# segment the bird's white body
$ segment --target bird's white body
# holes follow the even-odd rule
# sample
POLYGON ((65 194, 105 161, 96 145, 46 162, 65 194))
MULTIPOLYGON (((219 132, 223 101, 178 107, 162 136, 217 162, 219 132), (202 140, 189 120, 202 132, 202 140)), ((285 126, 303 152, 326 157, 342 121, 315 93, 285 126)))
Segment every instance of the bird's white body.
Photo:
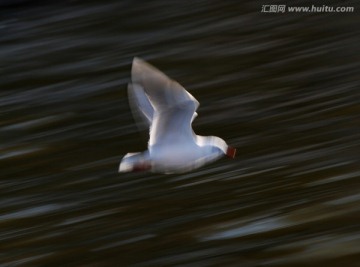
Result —
POLYGON ((141 122, 150 128, 150 137, 148 145, 148 150, 142 153, 128 153, 121 162, 119 169, 120 172, 147 170, 154 172, 167 173, 179 173, 192 170, 217 159, 226 154, 233 158, 235 154, 235 149, 229 148, 222 138, 212 136, 206 137, 195 135, 190 124, 197 115, 196 110, 199 105, 198 101, 180 85, 152 66, 139 58, 134 58, 132 68, 132 82, 128 88, 129 98, 134 115, 141 122))

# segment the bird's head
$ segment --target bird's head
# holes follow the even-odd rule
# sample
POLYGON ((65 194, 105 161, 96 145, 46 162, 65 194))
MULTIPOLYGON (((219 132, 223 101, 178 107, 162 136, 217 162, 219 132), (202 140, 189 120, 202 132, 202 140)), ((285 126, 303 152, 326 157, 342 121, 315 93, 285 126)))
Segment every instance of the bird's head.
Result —
POLYGON ((199 146, 203 147, 204 153, 207 155, 216 154, 220 155, 224 155, 224 154, 228 157, 234 159, 237 151, 236 148, 230 146, 222 139, 218 137, 214 136, 209 136, 205 137, 201 136, 197 136, 196 139, 199 146))

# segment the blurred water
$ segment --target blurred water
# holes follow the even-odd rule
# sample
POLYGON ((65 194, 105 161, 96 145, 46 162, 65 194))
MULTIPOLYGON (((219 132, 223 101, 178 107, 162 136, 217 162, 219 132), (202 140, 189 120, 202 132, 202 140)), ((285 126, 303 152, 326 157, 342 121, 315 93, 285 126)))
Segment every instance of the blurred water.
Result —
POLYGON ((51 4, 41 1, 18 1, 24 5, 1 6, 0 39, 0 175, 0 266, 320 266, 359 266, 360 258, 360 174, 359 35, 357 3, 346 1, 332 2, 334 6, 355 5, 355 14, 265 14, 260 12, 261 4, 255 1, 194 1, 184 4, 157 0, 145 2, 135 1, 66 1, 51 4), (120 158, 129 151, 140 151, 146 148, 146 132, 138 133, 127 102, 126 85, 130 76, 130 64, 134 56, 143 57, 186 87, 201 103, 193 128, 200 135, 219 135, 240 152, 234 161, 224 159, 193 172, 181 175, 117 174, 120 158))

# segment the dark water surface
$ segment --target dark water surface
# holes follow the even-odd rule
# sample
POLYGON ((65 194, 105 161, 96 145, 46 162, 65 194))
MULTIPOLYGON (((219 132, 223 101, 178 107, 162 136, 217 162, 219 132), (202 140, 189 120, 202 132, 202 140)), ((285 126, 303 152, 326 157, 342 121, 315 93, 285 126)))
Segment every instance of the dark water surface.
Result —
POLYGON ((259 1, 190 1, 182 4, 163 1, 63 1, 57 4, 40 1, 24 1, 23 6, 1 6, 0 39, 0 266, 343 266, 360 266, 360 103, 359 4, 346 1, 332 1, 332 5, 355 6, 355 13, 329 14, 263 14, 259 1), (193 128, 199 134, 220 136, 238 149, 239 155, 234 161, 224 159, 195 171, 181 175, 133 174, 117 174, 118 165, 124 153, 146 149, 146 132, 138 133, 127 102, 126 85, 130 76, 130 64, 134 56, 143 57, 186 87, 201 103, 193 128))

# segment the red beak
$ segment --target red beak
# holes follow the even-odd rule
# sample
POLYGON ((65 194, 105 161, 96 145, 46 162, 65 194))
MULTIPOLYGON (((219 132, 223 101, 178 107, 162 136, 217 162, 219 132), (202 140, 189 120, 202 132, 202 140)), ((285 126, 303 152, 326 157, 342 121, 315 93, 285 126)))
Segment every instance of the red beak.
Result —
POLYGON ((236 149, 232 147, 229 146, 227 149, 226 155, 231 158, 235 158, 236 153, 236 149))

